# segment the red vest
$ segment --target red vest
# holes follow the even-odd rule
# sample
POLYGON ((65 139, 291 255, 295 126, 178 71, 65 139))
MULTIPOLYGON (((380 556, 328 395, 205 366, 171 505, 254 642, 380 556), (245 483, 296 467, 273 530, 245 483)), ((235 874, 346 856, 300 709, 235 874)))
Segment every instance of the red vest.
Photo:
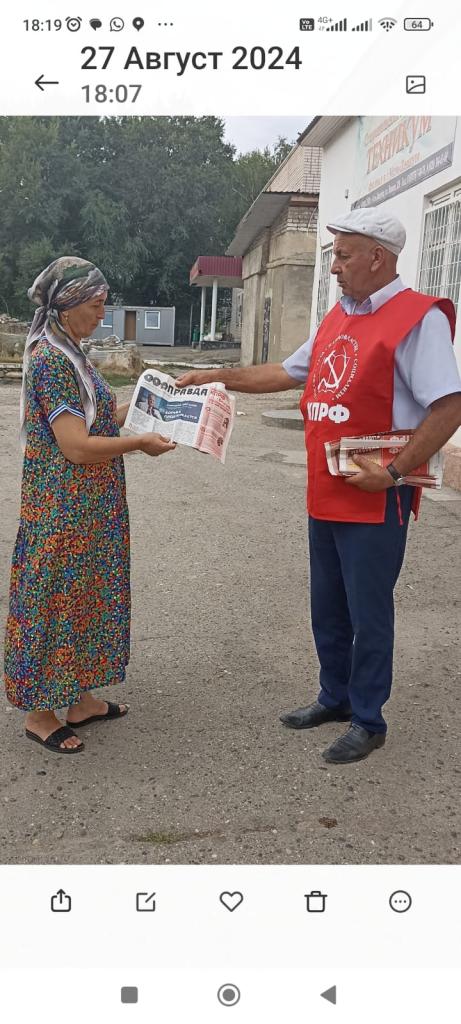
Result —
MULTIPOLYGON (((339 303, 328 313, 319 327, 314 344, 306 386, 300 405, 305 423, 305 434, 308 462, 308 481, 307 504, 309 514, 314 518, 337 521, 379 523, 385 519, 386 492, 368 493, 346 483, 344 478, 332 476, 328 469, 324 444, 342 437, 392 430, 395 350, 433 305, 438 305, 447 316, 454 337, 456 313, 451 301, 404 289, 373 313, 361 315, 347 315, 339 303)), ((416 488, 413 509, 416 515, 421 491, 416 488)))

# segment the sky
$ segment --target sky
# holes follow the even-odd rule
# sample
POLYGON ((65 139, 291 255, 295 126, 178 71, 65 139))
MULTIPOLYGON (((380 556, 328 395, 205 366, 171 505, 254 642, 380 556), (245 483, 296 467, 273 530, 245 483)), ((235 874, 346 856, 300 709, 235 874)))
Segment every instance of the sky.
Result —
POLYGON ((311 120, 313 115, 306 114, 305 117, 277 117, 263 116, 233 117, 225 118, 226 127, 225 136, 226 140, 236 146, 238 152, 244 153, 254 149, 263 149, 266 145, 270 146, 277 141, 279 136, 287 138, 289 142, 295 142, 299 133, 303 131, 311 120))

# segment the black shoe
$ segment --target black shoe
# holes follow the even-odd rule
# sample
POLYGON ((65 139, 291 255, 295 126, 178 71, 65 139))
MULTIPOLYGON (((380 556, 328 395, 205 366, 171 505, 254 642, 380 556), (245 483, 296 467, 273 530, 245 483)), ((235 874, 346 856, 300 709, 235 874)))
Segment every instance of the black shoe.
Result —
POLYGON ((338 709, 332 709, 325 707, 318 702, 315 702, 310 705, 292 712, 281 715, 280 720, 285 726, 295 729, 307 729, 314 728, 328 722, 335 721, 345 722, 350 720, 351 716, 351 712, 345 712, 338 709))
POLYGON ((355 762, 365 758, 374 750, 384 745, 386 737, 384 733, 370 733, 364 728, 356 724, 350 726, 347 732, 340 737, 328 748, 322 754, 323 758, 328 762, 342 764, 355 762))

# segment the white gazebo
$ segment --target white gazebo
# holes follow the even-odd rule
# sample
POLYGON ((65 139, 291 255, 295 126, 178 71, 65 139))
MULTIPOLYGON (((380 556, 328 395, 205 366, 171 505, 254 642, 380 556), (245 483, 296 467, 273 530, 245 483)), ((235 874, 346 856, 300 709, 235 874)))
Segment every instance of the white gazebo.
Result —
POLYGON ((218 288, 243 288, 242 271, 242 261, 241 257, 223 256, 199 256, 192 267, 190 273, 190 282, 191 286, 201 287, 200 346, 204 336, 206 301, 206 291, 208 287, 212 287, 212 303, 210 340, 215 341, 218 288))

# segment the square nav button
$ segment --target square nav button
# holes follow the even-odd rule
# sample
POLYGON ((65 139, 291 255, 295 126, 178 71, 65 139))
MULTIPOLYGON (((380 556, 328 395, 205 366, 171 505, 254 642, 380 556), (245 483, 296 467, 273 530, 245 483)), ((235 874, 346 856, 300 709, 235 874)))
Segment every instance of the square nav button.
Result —
POLYGON ((125 986, 121 988, 121 1002, 124 1004, 134 1004, 138 1003, 138 988, 133 986, 125 986))

